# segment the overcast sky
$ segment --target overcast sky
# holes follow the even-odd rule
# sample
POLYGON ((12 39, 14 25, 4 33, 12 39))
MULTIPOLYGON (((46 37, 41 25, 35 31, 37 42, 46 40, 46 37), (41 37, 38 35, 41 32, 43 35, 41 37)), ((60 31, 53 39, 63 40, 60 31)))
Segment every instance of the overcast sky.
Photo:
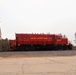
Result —
POLYGON ((0 24, 2 32, 2 36, 3 38, 7 38, 11 39, 15 38, 15 33, 53 33, 51 34, 55 33, 57 34, 62 33, 64 36, 64 34, 68 37, 70 41, 73 41, 74 39, 74 35, 76 31, 76 0, 0 0, 0 22, 1 22, 0 24))

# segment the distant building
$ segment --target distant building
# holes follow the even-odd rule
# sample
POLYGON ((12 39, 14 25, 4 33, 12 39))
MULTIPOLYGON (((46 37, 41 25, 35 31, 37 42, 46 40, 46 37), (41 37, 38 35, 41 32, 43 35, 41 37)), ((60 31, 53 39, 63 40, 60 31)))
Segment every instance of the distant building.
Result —
POLYGON ((2 40, 2 36, 1 29, 0 27, 0 40, 2 40))

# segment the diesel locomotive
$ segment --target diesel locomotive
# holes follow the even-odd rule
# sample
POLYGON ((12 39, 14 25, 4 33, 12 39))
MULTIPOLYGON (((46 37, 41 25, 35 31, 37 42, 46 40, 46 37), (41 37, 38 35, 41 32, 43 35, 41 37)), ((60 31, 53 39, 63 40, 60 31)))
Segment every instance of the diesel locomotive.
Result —
POLYGON ((13 40, 9 40, 9 45, 10 43, 9 50, 26 50, 24 51, 32 50, 30 51, 37 50, 41 50, 39 51, 44 50, 69 50, 70 49, 71 51, 72 47, 72 46, 71 42, 70 44, 67 37, 63 36, 61 35, 63 34, 34 34, 22 33, 19 33, 15 34, 15 36, 16 38, 13 40))

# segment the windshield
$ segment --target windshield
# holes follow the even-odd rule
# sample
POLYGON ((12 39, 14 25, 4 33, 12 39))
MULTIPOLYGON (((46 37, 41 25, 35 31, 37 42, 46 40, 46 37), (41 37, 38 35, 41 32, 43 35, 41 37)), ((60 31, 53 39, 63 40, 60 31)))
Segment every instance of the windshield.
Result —
POLYGON ((61 35, 57 35, 56 34, 55 38, 59 39, 63 37, 61 35))

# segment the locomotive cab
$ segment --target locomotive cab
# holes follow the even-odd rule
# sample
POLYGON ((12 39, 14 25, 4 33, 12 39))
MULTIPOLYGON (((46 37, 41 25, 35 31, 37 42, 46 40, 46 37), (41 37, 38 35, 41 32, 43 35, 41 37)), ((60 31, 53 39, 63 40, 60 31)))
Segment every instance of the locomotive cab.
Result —
POLYGON ((61 34, 57 34, 55 35, 54 44, 54 48, 55 50, 59 50, 62 49, 62 35, 61 34))
POLYGON ((59 35, 55 35, 55 40, 54 45, 55 43, 55 49, 64 49, 62 50, 72 49, 72 44, 69 44, 68 42, 68 38, 64 35, 63 37, 60 33, 59 35))

